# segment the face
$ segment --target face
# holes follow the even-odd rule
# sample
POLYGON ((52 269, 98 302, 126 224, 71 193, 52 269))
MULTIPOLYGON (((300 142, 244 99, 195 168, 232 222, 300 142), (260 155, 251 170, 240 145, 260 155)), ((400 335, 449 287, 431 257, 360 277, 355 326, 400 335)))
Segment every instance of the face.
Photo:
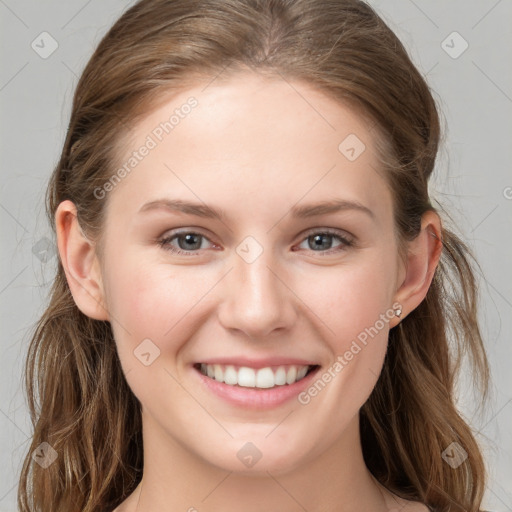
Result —
POLYGON ((344 444, 355 450, 358 413, 374 387, 383 363, 400 271, 397 243, 394 235, 391 194, 379 168, 372 131, 360 115, 303 83, 269 79, 247 73, 178 93, 138 123, 125 145, 121 165, 128 164, 104 189, 107 208, 101 264, 104 291, 121 363, 130 387, 142 405, 145 436, 197 459, 230 471, 262 471, 285 472, 314 460, 327 450, 336 450, 344 444))

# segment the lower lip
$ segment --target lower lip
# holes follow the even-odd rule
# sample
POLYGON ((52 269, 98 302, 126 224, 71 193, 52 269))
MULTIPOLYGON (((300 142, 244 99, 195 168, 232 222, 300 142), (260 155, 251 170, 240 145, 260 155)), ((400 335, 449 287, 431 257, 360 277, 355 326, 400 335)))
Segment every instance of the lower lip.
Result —
POLYGON ((197 368, 192 369, 199 377, 206 388, 217 396, 231 404, 239 407, 255 409, 270 409, 281 405, 295 397, 306 388, 310 385, 319 368, 317 367, 301 380, 289 385, 277 386, 273 388, 264 389, 258 388, 249 388, 229 385, 215 380, 202 374, 197 368))

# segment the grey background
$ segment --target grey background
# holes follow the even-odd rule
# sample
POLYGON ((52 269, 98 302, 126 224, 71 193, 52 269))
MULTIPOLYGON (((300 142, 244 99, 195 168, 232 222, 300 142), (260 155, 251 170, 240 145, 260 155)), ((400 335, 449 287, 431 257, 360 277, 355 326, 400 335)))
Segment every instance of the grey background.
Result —
MULTIPOLYGON (((477 431, 489 465, 490 477, 486 495, 486 508, 495 511, 512 510, 512 373, 510 369, 512 346, 510 342, 512 302, 512 176, 510 169, 512 158, 512 75, 510 65, 512 4, 510 0, 451 1, 433 0, 372 0, 371 2, 406 45, 418 67, 425 73, 444 115, 445 141, 439 160, 433 194, 451 213, 464 237, 475 251, 484 275, 480 280, 482 300, 481 321, 492 368, 492 398, 483 414, 476 413, 472 394, 466 391, 466 382, 461 385, 460 408, 477 431), (458 57, 465 43, 454 31, 458 32, 470 46, 458 57)), ((0 0, 1 46, 0 94, 1 144, 0 232, 1 246, 0 300, 1 307, 0 378, 0 512, 16 511, 17 476, 30 439, 31 427, 21 385, 22 366, 31 330, 42 311, 56 263, 55 248, 44 216, 43 193, 48 178, 58 158, 67 127, 73 91, 80 73, 101 37, 124 10, 134 2, 88 0, 58 1, 0 0), (59 44, 54 53, 43 59, 31 46, 33 40, 41 46, 39 34, 47 31, 59 44)), ((49 51, 51 41, 45 38, 45 48, 38 51, 49 51)))

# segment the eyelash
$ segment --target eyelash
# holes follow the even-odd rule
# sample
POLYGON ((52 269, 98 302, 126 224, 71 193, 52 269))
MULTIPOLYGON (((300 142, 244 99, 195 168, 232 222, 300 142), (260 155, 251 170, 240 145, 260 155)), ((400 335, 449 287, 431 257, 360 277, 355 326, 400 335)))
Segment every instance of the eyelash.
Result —
MULTIPOLYGON (((344 250, 355 245, 355 241, 354 240, 343 235, 337 231, 329 229, 322 230, 310 231, 301 241, 301 244, 309 238, 316 235, 328 235, 336 238, 342 243, 336 248, 332 248, 325 251, 315 251, 311 250, 311 252, 318 252, 319 254, 326 255, 343 251, 344 250)), ((165 250, 178 255, 199 255, 201 250, 187 251, 177 248, 175 248, 170 244, 172 240, 176 239, 181 236, 191 234, 200 236, 203 239, 210 241, 207 237, 199 233, 192 231, 181 231, 170 235, 158 240, 158 245, 165 250)))

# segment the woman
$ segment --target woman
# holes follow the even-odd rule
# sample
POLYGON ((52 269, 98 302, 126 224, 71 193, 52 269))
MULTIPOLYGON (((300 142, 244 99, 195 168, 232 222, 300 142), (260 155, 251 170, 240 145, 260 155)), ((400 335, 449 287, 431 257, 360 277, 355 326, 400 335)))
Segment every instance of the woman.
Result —
POLYGON ((27 357, 27 389, 35 430, 20 480, 19 510, 141 512, 163 510, 453 511, 480 511, 485 482, 484 462, 471 430, 454 406, 453 388, 461 352, 467 352, 484 390, 489 370, 477 322, 475 282, 467 248, 442 222, 428 196, 428 181, 433 170, 440 136, 437 110, 428 87, 397 38, 369 6, 357 0, 250 0, 142 0, 127 11, 104 37, 78 82, 67 138, 48 190, 48 215, 57 233, 60 261, 49 306, 39 323, 27 357))

